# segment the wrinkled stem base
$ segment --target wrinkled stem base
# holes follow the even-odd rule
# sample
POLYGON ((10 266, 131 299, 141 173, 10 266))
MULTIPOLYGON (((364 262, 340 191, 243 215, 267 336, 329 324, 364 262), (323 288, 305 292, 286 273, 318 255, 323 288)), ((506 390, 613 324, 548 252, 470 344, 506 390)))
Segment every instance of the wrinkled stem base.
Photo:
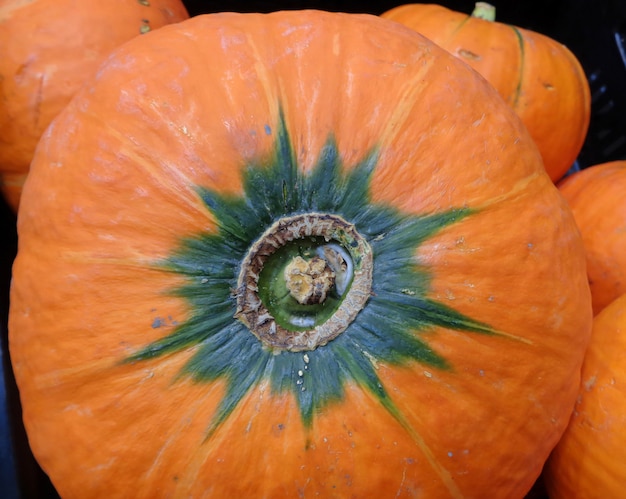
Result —
POLYGON ((274 223, 251 247, 241 265, 237 289, 237 309, 235 317, 246 325, 253 334, 267 347, 273 350, 301 351, 312 350, 327 343, 341 334, 355 318, 370 297, 372 282, 373 254, 370 246, 354 227, 339 216, 320 213, 306 213, 283 218, 274 223), (287 300, 261 299, 259 291, 259 283, 264 267, 270 259, 284 248, 300 240, 310 246, 310 241, 318 239, 322 242, 314 250, 315 255, 309 261, 297 256, 288 258, 280 275, 281 284, 287 291, 287 300), (311 318, 305 322, 277 320, 278 316, 289 315, 289 303, 301 307, 309 307, 311 318), (332 286, 337 305, 330 313, 322 314, 323 306, 331 291, 332 286))

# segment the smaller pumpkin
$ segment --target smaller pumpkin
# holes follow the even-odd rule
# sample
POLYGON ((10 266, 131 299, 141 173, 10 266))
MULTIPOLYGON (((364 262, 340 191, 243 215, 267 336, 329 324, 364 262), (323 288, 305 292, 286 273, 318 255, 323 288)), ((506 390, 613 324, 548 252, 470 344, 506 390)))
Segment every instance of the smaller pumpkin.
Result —
POLYGON ((154 29, 189 18, 189 14, 181 0, 3 0, 0 6, 0 189, 11 207, 17 212, 22 189, 39 138, 55 116, 59 113, 86 79, 93 75, 106 54, 125 41, 154 29))
POLYGON ((626 483, 626 410, 626 364, 623 359, 626 352, 626 293, 610 304, 594 318, 592 336, 583 366, 579 396, 570 422, 563 436, 549 459, 544 472, 544 480, 551 499, 571 499, 614 498, 623 497, 626 483))
POLYGON ((591 166, 568 176, 558 183, 558 188, 569 204, 582 235, 587 255, 587 270, 592 296, 594 315, 626 291, 626 204, 626 160, 618 160, 591 166))
POLYGON ((471 15, 454 11, 436 4, 405 4, 384 12, 381 16, 400 23, 424 35, 471 66, 490 82, 523 121, 540 150, 546 170, 553 181, 558 181, 570 168, 579 154, 585 140, 590 120, 590 88, 583 69, 576 57, 566 46, 543 34, 495 21, 495 7, 480 1, 471 15))

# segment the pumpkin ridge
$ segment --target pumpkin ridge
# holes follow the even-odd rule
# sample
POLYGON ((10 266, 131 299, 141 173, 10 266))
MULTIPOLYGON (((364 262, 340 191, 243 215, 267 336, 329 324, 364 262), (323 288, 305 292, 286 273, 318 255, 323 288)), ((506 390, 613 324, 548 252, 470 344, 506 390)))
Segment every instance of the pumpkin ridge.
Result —
POLYGON ((516 110, 521 96, 523 84, 523 79, 525 67, 525 46, 524 37, 521 31, 517 27, 510 25, 505 25, 512 29, 515 34, 516 38, 518 42, 520 51, 520 55, 519 74, 517 84, 514 91, 511 106, 516 110))
POLYGON ((468 15, 451 31, 447 41, 448 44, 456 35, 470 20, 474 18, 472 15, 468 15))
POLYGON ((423 438, 413 427, 398 408, 386 391, 376 376, 372 376, 372 372, 368 369, 360 370, 368 361, 372 361, 371 356, 367 356, 367 360, 361 363, 357 360, 363 360, 363 357, 354 357, 346 351, 346 358, 355 360, 358 362, 349 364, 351 374, 358 373, 354 378, 359 379, 359 374, 369 379, 370 395, 380 394, 376 400, 383 405, 389 413, 404 430, 424 455, 426 459, 437 475, 448 490, 452 498, 461 499, 463 495, 456 485, 451 475, 441 464, 423 438))
POLYGON ((488 326, 427 297, 430 279, 428 271, 415 262, 415 248, 434 234, 474 214, 476 209, 460 208, 427 215, 407 215, 392 207, 371 202, 369 190, 378 155, 376 147, 350 168, 344 166, 332 134, 320 152, 314 167, 305 173, 297 165, 283 115, 279 112, 279 123, 273 131, 266 126, 266 133, 274 134, 275 148, 268 157, 249 162, 242 170, 244 195, 223 194, 204 187, 197 187, 198 195, 217 222, 216 232, 188 236, 166 260, 154 263, 156 268, 184 276, 186 282, 170 293, 188 302, 191 311, 189 319, 175 327, 173 332, 139 349, 122 362, 138 362, 192 348, 194 352, 178 377, 190 377, 197 382, 213 382, 222 378, 226 383, 225 393, 207 428, 207 438, 211 437, 247 394, 264 379, 269 379, 272 394, 291 393, 296 399, 304 427, 311 429, 316 415, 329 404, 342 402, 347 382, 354 382, 373 396, 396 418, 402 419, 376 375, 376 362, 399 364, 416 361, 438 369, 449 370, 453 367, 427 344, 421 333, 437 326, 469 333, 500 334, 488 326), (237 318, 235 291, 240 263, 251 245, 277 218, 319 211, 335 214, 349 221, 371 245, 374 257, 372 293, 364 306, 342 333, 324 345, 305 352, 269 349, 237 318), (227 359, 254 359, 253 363, 233 361, 227 359))
MULTIPOLYGON (((420 70, 416 72, 408 78, 402 91, 400 91, 397 98, 399 102, 417 102, 420 98, 416 98, 423 90, 425 86, 429 85, 430 79, 429 72, 431 72, 434 66, 434 62, 432 58, 428 58, 421 54, 416 55, 421 58, 420 70)), ((412 111, 410 106, 397 106, 393 111, 391 115, 382 129, 379 137, 380 143, 393 143, 395 135, 400 131, 401 127, 399 124, 409 122, 412 111)))
MULTIPOLYGON (((182 182, 164 181, 159 182, 160 188, 167 192, 172 199, 179 199, 186 205, 197 205, 197 193, 193 189, 181 190, 180 186, 194 185, 190 178, 174 164, 167 164, 162 162, 160 157, 149 149, 129 139, 128 135, 119 129, 115 124, 103 119, 99 114, 91 112, 87 109, 79 111, 92 122, 98 124, 106 134, 115 138, 123 146, 117 153, 134 161, 136 165, 141 165, 142 175, 154 178, 162 178, 164 173, 184 179, 182 182), (173 188, 176 184, 180 188, 173 188), (132 143, 132 147, 127 146, 132 143)), ((170 119, 148 100, 140 101, 136 93, 134 98, 142 110, 149 109, 154 115, 155 120, 166 122, 170 119)), ((169 130, 175 130, 177 135, 188 137, 184 132, 176 127, 171 126, 169 130)), ((206 213, 206 210, 202 210, 199 205, 198 213, 206 213)), ((212 215, 207 212, 208 217, 212 215)), ((213 218, 212 223, 216 223, 213 218)))
POLYGON ((465 496, 459 489, 450 473, 435 456, 433 452, 422 437, 406 420, 401 413, 395 411, 394 408, 387 408, 409 435, 413 442, 415 442, 426 458, 426 459, 441 481, 449 491, 451 499, 461 499, 465 496))

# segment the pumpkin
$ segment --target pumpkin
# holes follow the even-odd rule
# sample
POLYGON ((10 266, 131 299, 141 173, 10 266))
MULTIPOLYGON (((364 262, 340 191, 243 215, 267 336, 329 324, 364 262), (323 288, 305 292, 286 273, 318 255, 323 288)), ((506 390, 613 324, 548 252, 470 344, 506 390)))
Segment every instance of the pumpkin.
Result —
POLYGON ((140 34, 187 18, 188 14, 181 0, 3 0, 0 6, 0 127, 0 190, 11 207, 17 212, 22 189, 36 145, 44 130, 86 79, 94 73, 98 65, 108 52, 125 41, 140 34))
POLYGON ((553 39, 540 33, 495 21, 495 7, 484 2, 478 2, 471 16, 436 4, 404 4, 382 13, 382 17, 399 22, 423 34, 471 66, 487 79, 520 117, 540 149, 546 170, 554 182, 562 178, 574 163, 584 143, 590 120, 590 89, 583 69, 574 54, 565 46, 553 39))
POLYGON ((626 189, 626 160, 617 160, 591 166, 565 177, 558 185, 559 190, 569 204, 582 235, 587 257, 587 268, 591 291, 594 314, 598 313, 611 302, 626 292, 626 200, 624 196, 626 189))
POLYGON ((578 390, 579 373, 592 319, 582 243, 569 209, 543 170, 539 153, 524 127, 482 77, 425 38, 400 25, 372 15, 331 13, 313 10, 254 14, 205 14, 139 37, 119 47, 48 129, 37 150, 18 214, 19 247, 14 267, 9 325, 10 351, 32 451, 63 497, 241 497, 388 497, 521 497, 529 490, 566 425, 578 390))
POLYGON ((584 362, 578 399, 568 427, 547 463, 544 475, 545 485, 552 499, 576 497, 582 499, 603 497, 612 498, 623 497, 626 472, 624 466, 626 455, 624 444, 626 440, 626 414, 623 409, 626 402, 626 371, 624 360, 626 349, 626 293, 609 304, 594 318, 591 341, 584 362))

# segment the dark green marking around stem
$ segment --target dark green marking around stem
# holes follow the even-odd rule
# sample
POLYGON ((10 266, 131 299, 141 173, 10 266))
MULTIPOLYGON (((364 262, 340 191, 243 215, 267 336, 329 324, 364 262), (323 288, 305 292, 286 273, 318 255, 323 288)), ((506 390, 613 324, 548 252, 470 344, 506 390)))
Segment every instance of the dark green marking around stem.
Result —
POLYGON ((419 216, 402 213, 392 206, 372 203, 369 188, 378 157, 377 149, 367 152, 359 163, 348 169, 343 167, 332 135, 321 152, 313 169, 305 175, 298 166, 283 119, 274 128, 275 146, 271 156, 246 165, 243 175, 244 195, 233 196, 198 186, 197 192, 219 224, 217 232, 189 235, 167 260, 157 263, 162 270, 185 276, 186 284, 170 293, 186 300, 193 312, 187 321, 178 325, 172 333, 146 346, 127 358, 126 362, 137 362, 195 347, 196 351, 179 376, 189 376, 199 383, 226 380, 227 389, 214 418, 209 424, 209 435, 232 413, 248 391, 263 380, 268 380, 274 393, 291 392, 298 403, 302 420, 307 427, 313 423, 315 415, 330 404, 342 400, 346 383, 355 383, 371 393, 389 410, 394 406, 377 375, 375 362, 397 365, 417 362, 434 369, 453 369, 449 362, 430 347, 423 333, 437 326, 470 333, 497 334, 488 326, 428 297, 430 278, 427 268, 420 267, 415 260, 416 247, 439 231, 472 215, 472 209, 462 208, 419 216), (370 244, 374 257, 372 296, 353 322, 335 340, 308 352, 272 352, 234 316, 236 309, 235 289, 241 262, 252 243, 280 217, 308 212, 335 214, 350 222, 370 244))

